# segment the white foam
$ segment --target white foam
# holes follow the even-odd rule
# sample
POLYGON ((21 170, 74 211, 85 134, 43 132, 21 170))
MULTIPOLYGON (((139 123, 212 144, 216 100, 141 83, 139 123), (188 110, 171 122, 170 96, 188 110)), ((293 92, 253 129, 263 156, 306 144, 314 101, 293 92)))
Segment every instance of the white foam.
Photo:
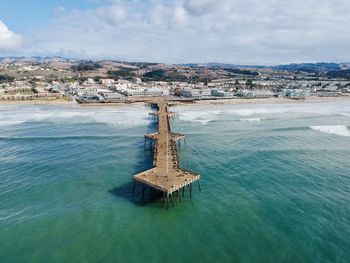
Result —
POLYGON ((249 121, 260 121, 267 118, 272 118, 272 116, 276 116, 278 118, 287 118, 292 115, 296 116, 296 114, 301 116, 314 114, 327 116, 337 114, 347 117, 350 117, 350 103, 347 101, 341 101, 339 102, 310 102, 290 104, 271 104, 227 105, 197 105, 192 107, 184 106, 178 106, 174 108, 179 115, 181 120, 191 122, 211 121, 218 119, 218 115, 225 115, 225 118, 240 120, 243 119, 249 121), (240 117, 247 117, 245 118, 238 118, 240 117), (230 117, 229 115, 234 115, 230 117))
POLYGON ((208 124, 210 121, 211 120, 198 120, 198 122, 204 125, 208 124))
POLYGON ((111 107, 106 108, 82 107, 78 106, 74 107, 58 107, 54 108, 40 107, 30 107, 28 106, 24 107, 16 106, 18 107, 6 108, 0 115, 0 126, 8 126, 31 122, 69 123, 70 124, 99 123, 103 123, 112 125, 116 127, 130 127, 142 125, 146 125, 150 122, 148 119, 148 111, 145 107, 135 106, 113 108, 111 107))
POLYGON ((240 119, 241 122, 259 122, 265 119, 263 118, 247 118, 245 119, 240 119))
POLYGON ((184 111, 179 113, 180 120, 182 120, 188 122, 196 122, 200 123, 204 125, 211 121, 211 120, 215 119, 215 116, 223 113, 220 111, 184 111))
POLYGON ((0 126, 9 126, 18 125, 24 123, 24 121, 20 121, 8 120, 2 120, 4 121, 0 121, 0 126))
POLYGON ((332 126, 310 126, 311 129, 317 131, 330 134, 334 134, 336 135, 350 137, 350 130, 346 127, 348 126, 342 125, 336 125, 332 126))

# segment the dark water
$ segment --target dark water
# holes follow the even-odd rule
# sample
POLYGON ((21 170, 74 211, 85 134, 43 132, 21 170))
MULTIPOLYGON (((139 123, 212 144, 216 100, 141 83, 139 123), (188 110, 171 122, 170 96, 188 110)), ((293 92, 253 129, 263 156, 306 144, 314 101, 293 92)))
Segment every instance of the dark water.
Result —
POLYGON ((202 174, 202 193, 195 187, 192 199, 187 194, 182 203, 176 202, 173 209, 162 209, 160 201, 141 205, 131 199, 131 175, 151 167, 152 155, 144 149, 143 134, 154 130, 154 124, 147 119, 148 108, 141 106, 91 108, 75 106, 2 106, 0 112, 0 262, 350 262, 350 103, 322 103, 318 104, 239 106, 203 106, 175 108, 181 118, 172 122, 173 129, 188 134, 187 146, 181 145, 182 166, 202 174))

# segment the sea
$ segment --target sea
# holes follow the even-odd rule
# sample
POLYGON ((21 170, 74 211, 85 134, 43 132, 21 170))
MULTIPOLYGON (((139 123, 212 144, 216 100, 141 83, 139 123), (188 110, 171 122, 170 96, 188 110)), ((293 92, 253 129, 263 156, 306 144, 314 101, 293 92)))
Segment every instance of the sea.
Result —
POLYGON ((152 150, 143 135, 157 130, 156 121, 147 117, 152 108, 142 104, 118 106, 40 105, 0 105, 0 262, 180 262, 318 262, 350 262, 350 101, 332 101, 315 103, 227 105, 198 105, 176 106, 171 109, 178 114, 171 122, 172 130, 187 135, 186 142, 181 142, 179 149, 182 167, 201 174, 200 187, 194 183, 191 198, 187 188, 181 202, 174 196, 174 207, 167 208, 151 193, 146 191, 144 201, 141 201, 141 187, 137 186, 133 197, 132 175, 152 167, 152 150))

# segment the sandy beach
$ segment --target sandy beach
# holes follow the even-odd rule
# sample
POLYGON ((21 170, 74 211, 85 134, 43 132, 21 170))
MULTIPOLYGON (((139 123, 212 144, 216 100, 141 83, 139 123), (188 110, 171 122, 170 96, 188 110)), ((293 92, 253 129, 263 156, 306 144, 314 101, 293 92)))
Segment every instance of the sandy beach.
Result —
MULTIPOLYGON (((302 100, 296 100, 285 98, 254 98, 250 99, 244 98, 225 99, 209 100, 198 100, 194 102, 180 102, 180 104, 185 105, 206 105, 210 104, 214 105, 221 104, 240 105, 249 104, 283 104, 306 103, 318 103, 325 102, 346 101, 350 101, 350 95, 346 95, 341 97, 308 97, 302 100)), ((58 99, 56 100, 30 100, 8 101, 0 101, 0 105, 20 105, 24 104, 31 105, 74 105, 79 104, 75 101, 71 100, 58 99)), ((131 101, 127 103, 123 102, 115 103, 102 103, 80 104, 83 106, 118 106, 131 104, 133 105, 142 103, 144 102, 137 101, 133 102, 131 101)))
MULTIPOLYGON (((195 104, 191 104, 193 105, 201 105, 214 104, 212 105, 221 104, 239 105, 250 104, 283 104, 306 103, 317 103, 326 102, 345 101, 349 101, 350 103, 350 96, 343 96, 341 97, 308 97, 302 100, 296 100, 285 98, 256 98, 248 99, 244 98, 240 99, 228 99, 208 100, 204 100, 196 101, 195 104)), ((187 105, 189 104, 184 104, 187 105)))
POLYGON ((24 100, 10 101, 0 100, 0 106, 3 105, 72 105, 77 104, 77 102, 72 100, 59 99, 51 100, 45 100, 41 99, 39 100, 24 100))

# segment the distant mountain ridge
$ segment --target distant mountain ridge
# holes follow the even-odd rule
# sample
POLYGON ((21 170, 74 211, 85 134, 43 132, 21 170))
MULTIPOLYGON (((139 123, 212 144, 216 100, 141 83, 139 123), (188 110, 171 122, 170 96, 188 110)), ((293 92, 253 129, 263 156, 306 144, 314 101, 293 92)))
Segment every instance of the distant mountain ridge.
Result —
POLYGON ((185 66, 197 67, 220 68, 232 68, 236 69, 240 68, 249 69, 255 69, 264 68, 278 70, 296 71, 303 72, 318 72, 339 71, 345 69, 350 69, 350 63, 338 63, 330 62, 308 63, 295 63, 278 65, 274 66, 258 65, 245 65, 225 63, 218 63, 213 62, 209 63, 195 63, 179 64, 185 66))
POLYGON ((22 62, 20 61, 27 62, 31 62, 42 63, 56 61, 79 61, 74 59, 69 59, 57 56, 53 57, 45 57, 35 56, 31 57, 19 56, 21 57, 15 56, 10 56, 8 57, 0 57, 0 63, 9 62, 7 63, 16 62, 22 62))
MULTIPOLYGON (((257 65, 245 65, 226 63, 211 62, 207 63, 196 63, 174 64, 175 65, 193 67, 223 68, 228 69, 249 69, 268 68, 276 70, 298 71, 301 72, 319 72, 338 71, 350 69, 350 63, 318 62, 320 63, 298 63, 284 64, 275 66, 257 65)), ((8 62, 7 63, 24 61, 22 62, 32 62, 41 63, 57 61, 73 62, 86 61, 91 59, 76 59, 66 58, 58 56, 52 57, 45 57, 35 56, 31 57, 19 56, 20 57, 12 56, 7 57, 0 57, 0 63, 8 62)), ((136 62, 132 62, 120 61, 121 63, 132 64, 139 64, 136 62)), ((92 60, 95 61, 116 61, 114 60, 100 59, 102 60, 92 60)), ((148 64, 162 64, 160 63, 145 63, 148 64)))
POLYGON ((340 64, 336 63, 328 63, 323 62, 319 63, 295 63, 284 65, 280 65, 272 67, 274 69, 280 70, 299 71, 311 72, 326 71, 332 71, 341 70, 341 68, 340 64))

